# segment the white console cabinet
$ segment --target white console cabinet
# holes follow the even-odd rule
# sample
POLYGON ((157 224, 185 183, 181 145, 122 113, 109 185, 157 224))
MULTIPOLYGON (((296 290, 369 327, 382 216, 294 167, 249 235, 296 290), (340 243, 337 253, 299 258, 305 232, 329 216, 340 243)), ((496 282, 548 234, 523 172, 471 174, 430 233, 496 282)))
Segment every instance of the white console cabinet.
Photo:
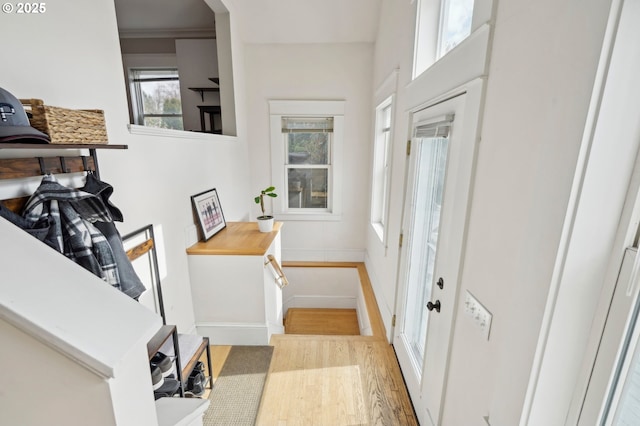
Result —
POLYGON ((229 222, 226 227, 207 241, 197 243, 187 249, 193 301, 196 325, 198 334, 208 336, 217 345, 267 345, 272 334, 284 333, 281 286, 284 281, 268 259, 269 254, 274 257, 279 266, 281 259, 281 223, 276 223, 271 233, 261 233, 256 222, 229 222))

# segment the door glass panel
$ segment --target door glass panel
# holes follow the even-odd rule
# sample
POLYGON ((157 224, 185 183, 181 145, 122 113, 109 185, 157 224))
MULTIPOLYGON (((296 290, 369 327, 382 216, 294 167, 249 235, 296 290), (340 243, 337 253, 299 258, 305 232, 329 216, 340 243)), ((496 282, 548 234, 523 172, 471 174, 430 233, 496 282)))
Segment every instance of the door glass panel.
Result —
POLYGON ((439 228, 445 176, 448 142, 448 138, 420 138, 415 140, 416 150, 416 165, 413 213, 411 220, 412 235, 408 250, 409 261, 407 298, 404 304, 407 308, 403 332, 408 340, 415 368, 421 373, 424 354, 428 321, 428 311, 425 304, 430 300, 432 286, 439 228))

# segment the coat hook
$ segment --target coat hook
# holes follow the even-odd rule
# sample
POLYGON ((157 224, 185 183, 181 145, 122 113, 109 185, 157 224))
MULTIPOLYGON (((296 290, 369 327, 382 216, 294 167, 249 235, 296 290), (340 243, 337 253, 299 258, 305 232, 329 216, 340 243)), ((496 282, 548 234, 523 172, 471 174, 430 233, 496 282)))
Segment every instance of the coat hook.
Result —
POLYGON ((90 171, 88 165, 87 161, 87 157, 85 156, 81 156, 83 165, 83 169, 85 172, 89 172, 90 171))
POLYGON ((47 173, 47 172, 44 159, 43 157, 37 157, 39 162, 40 170, 42 175, 46 175, 47 173))
POLYGON ((65 157, 60 156, 59 158, 62 172, 65 173, 69 173, 69 169, 67 168, 66 163, 65 157))

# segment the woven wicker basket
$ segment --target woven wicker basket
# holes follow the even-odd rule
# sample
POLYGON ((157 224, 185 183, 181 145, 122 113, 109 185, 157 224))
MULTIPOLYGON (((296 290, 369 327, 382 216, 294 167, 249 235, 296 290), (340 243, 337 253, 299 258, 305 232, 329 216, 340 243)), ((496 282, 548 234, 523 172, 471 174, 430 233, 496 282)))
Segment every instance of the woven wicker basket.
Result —
POLYGON ((44 105, 43 101, 39 99, 20 99, 28 114, 31 126, 48 135, 52 144, 108 144, 103 110, 75 110, 44 105))

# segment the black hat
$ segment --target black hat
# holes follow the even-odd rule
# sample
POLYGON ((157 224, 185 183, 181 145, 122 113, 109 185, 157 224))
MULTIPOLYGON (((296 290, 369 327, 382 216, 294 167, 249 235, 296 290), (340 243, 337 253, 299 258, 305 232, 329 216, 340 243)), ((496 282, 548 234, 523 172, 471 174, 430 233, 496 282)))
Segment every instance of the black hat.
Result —
POLYGON ((5 142, 31 142, 35 143, 50 142, 50 138, 45 134, 31 127, 28 117, 21 102, 13 95, 0 87, 0 143, 5 142))

